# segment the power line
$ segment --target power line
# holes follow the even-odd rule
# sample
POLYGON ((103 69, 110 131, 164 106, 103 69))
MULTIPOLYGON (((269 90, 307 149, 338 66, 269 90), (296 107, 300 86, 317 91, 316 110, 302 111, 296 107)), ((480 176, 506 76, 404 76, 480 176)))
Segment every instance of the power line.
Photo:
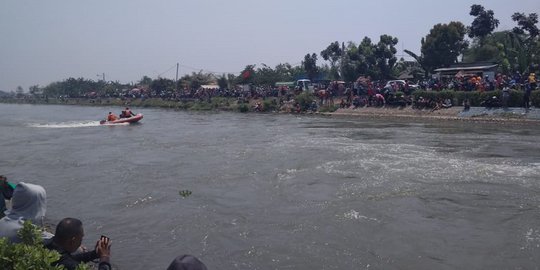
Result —
POLYGON ((174 65, 165 71, 159 74, 158 73, 158 77, 159 77, 165 73, 169 72, 171 70, 176 67, 176 64, 174 65))
MULTIPOLYGON (((242 72, 243 71, 214 71, 202 68, 199 68, 187 65, 181 64, 179 64, 179 66, 184 68, 196 71, 201 71, 212 74, 216 75, 227 74, 238 74, 242 72)), ((177 64, 175 64, 169 68, 165 71, 159 74, 158 77, 170 71, 176 67, 177 67, 177 64)), ((290 65, 292 66, 297 66, 301 64, 301 62, 296 63, 290 65)))

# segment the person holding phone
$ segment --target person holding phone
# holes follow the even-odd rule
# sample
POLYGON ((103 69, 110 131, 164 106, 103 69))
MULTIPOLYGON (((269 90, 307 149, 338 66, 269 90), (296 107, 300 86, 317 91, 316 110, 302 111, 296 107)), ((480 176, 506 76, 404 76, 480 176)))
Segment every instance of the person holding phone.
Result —
POLYGON ((68 270, 75 270, 80 263, 86 263, 94 260, 99 259, 98 270, 111 270, 110 260, 111 250, 110 252, 111 240, 107 237, 102 235, 96 244, 95 250, 91 251, 74 254, 73 253, 78 250, 81 245, 84 234, 83 226, 81 221, 75 218, 63 218, 58 224, 52 242, 46 246, 49 250, 54 250, 60 253, 60 259, 52 265, 62 265, 68 270))

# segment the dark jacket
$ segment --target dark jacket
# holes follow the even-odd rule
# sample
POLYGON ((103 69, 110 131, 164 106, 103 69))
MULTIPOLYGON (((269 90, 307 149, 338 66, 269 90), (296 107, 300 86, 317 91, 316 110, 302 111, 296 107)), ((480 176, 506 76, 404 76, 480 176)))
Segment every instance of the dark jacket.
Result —
MULTIPOLYGON (((52 242, 45 246, 49 249, 57 251, 61 256, 59 260, 52 265, 60 265, 64 266, 68 270, 74 270, 81 263, 86 263, 94 260, 99 259, 99 257, 95 250, 76 254, 71 254, 64 250, 53 242, 52 242)), ((109 262, 105 261, 100 261, 98 268, 100 270, 111 270, 112 268, 109 262)))

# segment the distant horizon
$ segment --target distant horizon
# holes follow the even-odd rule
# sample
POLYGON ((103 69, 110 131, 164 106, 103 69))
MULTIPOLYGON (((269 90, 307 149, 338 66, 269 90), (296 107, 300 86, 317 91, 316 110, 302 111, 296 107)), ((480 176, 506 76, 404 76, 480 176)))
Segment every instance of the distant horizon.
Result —
POLYGON ((0 34, 5 40, 0 46, 0 91, 11 92, 21 85, 26 93, 31 85, 46 86, 53 82, 62 81, 71 77, 99 81, 105 73, 105 81, 117 81, 123 84, 136 83, 145 75, 153 79, 161 77, 175 80, 176 64, 180 64, 179 77, 199 71, 221 75, 229 73, 237 75, 248 65, 255 64, 258 68, 263 63, 273 68, 280 63, 299 65, 306 54, 316 53, 318 57, 317 66, 326 62, 319 55, 332 41, 359 43, 365 35, 377 43, 380 35, 387 34, 399 38, 396 57, 411 60, 402 50, 406 49, 420 53, 420 39, 426 36, 435 24, 459 20, 468 27, 474 18, 468 14, 472 4, 479 4, 494 11, 501 24, 495 31, 511 30, 517 24, 510 19, 514 12, 535 13, 540 12, 540 2, 529 0, 520 1, 519 5, 510 5, 507 1, 499 0, 490 1, 426 2, 422 1, 411 3, 387 0, 358 2, 351 0, 339 0, 331 2, 300 0, 290 2, 283 0, 256 3, 252 1, 240 0, 231 3, 214 0, 203 0, 191 3, 181 3, 171 0, 160 0, 150 3, 140 0, 110 2, 101 0, 89 3, 59 2, 39 2, 24 0, 0 4, 0 34))

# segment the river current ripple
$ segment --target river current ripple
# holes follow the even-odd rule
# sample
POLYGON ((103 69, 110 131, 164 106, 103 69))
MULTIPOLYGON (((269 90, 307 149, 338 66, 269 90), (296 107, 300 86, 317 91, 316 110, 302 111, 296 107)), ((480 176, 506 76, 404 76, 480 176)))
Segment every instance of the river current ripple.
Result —
POLYGON ((535 124, 453 122, 347 118, 295 115, 183 112, 170 110, 134 108, 145 116, 141 124, 124 126, 99 126, 98 121, 110 111, 121 108, 0 104, 0 172, 12 180, 36 183, 45 186, 48 196, 47 223, 52 224, 67 216, 80 218, 85 226, 85 245, 92 247, 101 233, 113 239, 113 263, 119 269, 165 269, 176 255, 187 253, 197 256, 211 269, 537 269, 540 264, 540 127, 535 124), (182 190, 191 190, 191 195, 184 198, 178 194, 182 190))

